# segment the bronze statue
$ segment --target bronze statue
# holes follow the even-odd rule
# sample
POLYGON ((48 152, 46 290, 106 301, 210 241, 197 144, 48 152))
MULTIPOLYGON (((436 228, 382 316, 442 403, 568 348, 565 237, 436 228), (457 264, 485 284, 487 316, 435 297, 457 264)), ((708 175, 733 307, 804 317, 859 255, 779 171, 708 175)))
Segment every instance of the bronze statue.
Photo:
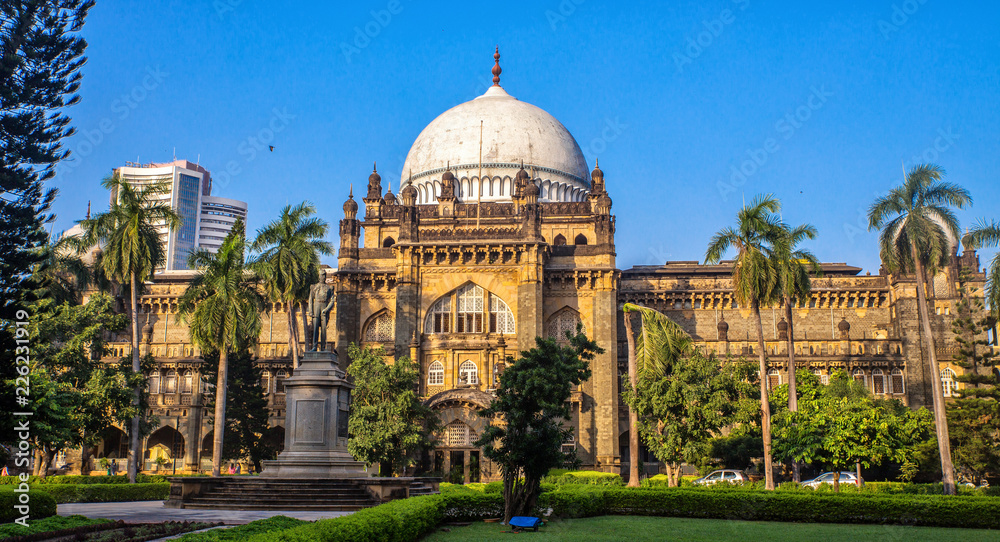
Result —
POLYGON ((327 330, 329 314, 333 307, 335 302, 334 288, 322 282, 311 285, 310 290, 308 312, 311 318, 311 346, 313 351, 324 351, 327 343, 327 330))

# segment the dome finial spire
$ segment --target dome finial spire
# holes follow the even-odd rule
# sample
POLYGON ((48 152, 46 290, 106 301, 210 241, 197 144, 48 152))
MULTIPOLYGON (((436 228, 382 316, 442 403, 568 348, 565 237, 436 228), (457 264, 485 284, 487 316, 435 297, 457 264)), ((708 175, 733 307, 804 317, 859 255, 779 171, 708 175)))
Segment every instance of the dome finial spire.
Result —
POLYGON ((353 183, 350 184, 349 194, 349 198, 353 199, 353 183))
POLYGON ((377 161, 373 161, 373 172, 377 172, 377 161))
POLYGON ((499 47, 497 46, 494 54, 495 64, 492 69, 493 79, 493 86, 499 86, 501 70, 499 63, 500 54, 499 53, 499 47))

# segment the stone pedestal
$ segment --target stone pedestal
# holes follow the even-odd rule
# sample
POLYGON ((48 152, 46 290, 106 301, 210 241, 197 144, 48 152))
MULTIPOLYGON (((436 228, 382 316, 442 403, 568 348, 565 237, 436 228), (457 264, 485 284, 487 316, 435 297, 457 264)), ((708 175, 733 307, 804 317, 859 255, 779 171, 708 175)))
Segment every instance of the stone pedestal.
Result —
POLYGON ((261 477, 282 478, 307 478, 314 479, 367 477, 363 463, 354 460, 347 450, 350 394, 353 387, 345 378, 345 373, 338 367, 336 353, 324 352, 306 352, 297 369, 284 382, 286 397, 286 419, 285 448, 276 460, 263 462, 261 477))

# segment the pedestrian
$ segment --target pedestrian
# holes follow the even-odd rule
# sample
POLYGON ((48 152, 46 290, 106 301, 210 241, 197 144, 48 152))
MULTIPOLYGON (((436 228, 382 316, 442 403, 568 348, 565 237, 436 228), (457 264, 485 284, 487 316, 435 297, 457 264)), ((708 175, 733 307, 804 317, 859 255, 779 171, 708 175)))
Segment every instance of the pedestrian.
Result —
POLYGON ((113 459, 110 468, 110 474, 114 476, 118 474, 118 470, 117 461, 116 459, 113 459))
POLYGON ((241 464, 237 462, 236 467, 235 474, 240 475, 241 473, 241 464))

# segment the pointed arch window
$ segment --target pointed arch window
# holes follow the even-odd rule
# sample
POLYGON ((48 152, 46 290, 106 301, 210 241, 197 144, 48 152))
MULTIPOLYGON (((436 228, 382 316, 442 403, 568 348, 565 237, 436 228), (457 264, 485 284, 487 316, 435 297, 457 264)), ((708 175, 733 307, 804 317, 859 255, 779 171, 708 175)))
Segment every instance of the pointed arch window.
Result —
POLYGON ((148 382, 148 392, 151 394, 156 394, 160 393, 160 372, 157 370, 151 373, 148 382))
POLYGON ((867 379, 863 369, 859 368, 855 368, 852 372, 852 376, 854 380, 859 383, 867 389, 868 388, 867 383, 867 379))
POLYGON ((427 386, 439 386, 444 384, 444 365, 439 361, 433 361, 428 369, 428 373, 427 386))
POLYGON ((193 372, 190 370, 185 370, 182 375, 181 382, 181 393, 186 394, 191 394, 193 391, 193 372))
POLYGON ((456 332, 461 333, 482 333, 483 329, 484 295, 484 290, 480 286, 473 284, 469 284, 459 290, 457 295, 456 318, 456 332))
POLYGON ((562 310, 551 318, 547 327, 547 336, 558 341, 567 341, 566 334, 567 332, 575 336, 577 329, 577 325, 582 323, 579 313, 574 310, 566 308, 562 310))
POLYGON ((768 370, 768 387, 772 390, 781 385, 781 376, 779 370, 774 368, 768 370))
POLYGON ((900 369, 896 368, 891 371, 890 376, 890 385, 892 394, 904 394, 904 382, 903 373, 900 369))
POLYGON ((285 392, 284 382, 287 377, 287 372, 284 370, 280 370, 276 372, 275 381, 275 393, 280 394, 284 394, 285 392))
POLYGON ((507 304, 499 297, 490 293, 490 333, 514 334, 516 331, 514 318, 512 312, 507 304))
POLYGON ((478 368, 474 362, 469 360, 463 362, 460 366, 459 374, 461 383, 469 385, 479 385, 478 368))
POLYGON ((951 368, 945 367, 940 373, 943 393, 944 397, 954 397, 958 396, 958 388, 956 378, 956 373, 951 368))
POLYGON ((371 319, 365 331, 364 340, 368 342, 390 342, 394 341, 394 318, 392 314, 386 311, 371 319))
POLYGON ((165 380, 164 385, 164 393, 175 393, 177 390, 177 381, 178 379, 176 370, 171 369, 167 371, 165 380))
POLYGON ((262 391, 265 396, 269 394, 270 392, 271 374, 269 370, 263 370, 261 376, 261 383, 262 391))
POLYGON ((430 333, 451 333, 451 295, 440 298, 432 307, 428 314, 426 328, 430 333))
POLYGON ((886 382, 884 372, 880 369, 874 369, 872 372, 872 390, 874 394, 881 395, 886 393, 886 382))

